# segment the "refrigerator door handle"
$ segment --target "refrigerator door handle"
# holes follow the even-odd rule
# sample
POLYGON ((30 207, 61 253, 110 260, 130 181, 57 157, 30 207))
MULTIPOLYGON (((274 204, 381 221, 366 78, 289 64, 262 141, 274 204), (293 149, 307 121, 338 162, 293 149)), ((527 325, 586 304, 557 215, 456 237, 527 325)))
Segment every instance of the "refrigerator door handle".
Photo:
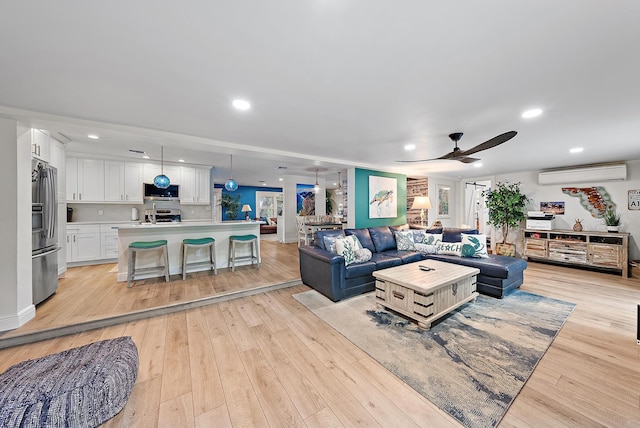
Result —
POLYGON ((43 257, 57 252, 61 250, 61 247, 59 246, 56 247, 50 250, 40 253, 32 255, 32 259, 43 257))

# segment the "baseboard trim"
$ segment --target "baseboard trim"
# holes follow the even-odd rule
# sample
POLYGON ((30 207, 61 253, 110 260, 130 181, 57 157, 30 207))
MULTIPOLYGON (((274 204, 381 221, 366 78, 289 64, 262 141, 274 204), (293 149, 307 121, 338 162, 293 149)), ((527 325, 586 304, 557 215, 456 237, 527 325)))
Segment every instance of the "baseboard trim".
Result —
POLYGON ((226 293, 214 296, 207 297, 192 301, 172 304, 161 307, 144 310, 81 323, 68 326, 58 327, 3 339, 0 336, 0 349, 3 349, 75 334, 82 332, 139 320, 173 313, 245 297, 300 285, 303 283, 299 280, 295 280, 277 284, 263 286, 247 290, 226 293))
POLYGON ((32 304, 27 307, 14 316, 10 316, 2 318, 0 318, 0 332, 5 331, 12 330, 18 328, 27 322, 35 317, 35 306, 32 304))

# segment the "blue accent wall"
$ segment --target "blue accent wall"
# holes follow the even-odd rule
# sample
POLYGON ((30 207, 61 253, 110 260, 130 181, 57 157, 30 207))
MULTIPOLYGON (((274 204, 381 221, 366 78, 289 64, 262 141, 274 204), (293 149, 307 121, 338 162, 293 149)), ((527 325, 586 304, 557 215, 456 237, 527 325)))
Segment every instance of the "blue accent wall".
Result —
MULTIPOLYGON (((256 211, 256 192, 282 192, 282 188, 267 187, 259 186, 239 186, 237 190, 233 192, 228 192, 222 184, 215 184, 215 188, 222 188, 222 192, 223 194, 227 193, 234 197, 240 193, 241 196, 239 201, 241 205, 248 204, 252 210, 249 214, 251 218, 255 218, 257 214, 256 211)), ((233 220, 226 216, 226 211, 222 208, 222 220, 233 220)), ((240 212, 236 220, 244 220, 244 213, 240 212)))
POLYGON ((406 223, 406 213, 407 209, 406 204, 406 175, 355 168, 355 190, 354 194, 355 212, 355 228, 374 227, 388 225, 401 225, 406 223), (369 176, 379 176, 397 179, 397 188, 396 192, 397 202, 397 212, 398 216, 395 218, 369 218, 369 176))

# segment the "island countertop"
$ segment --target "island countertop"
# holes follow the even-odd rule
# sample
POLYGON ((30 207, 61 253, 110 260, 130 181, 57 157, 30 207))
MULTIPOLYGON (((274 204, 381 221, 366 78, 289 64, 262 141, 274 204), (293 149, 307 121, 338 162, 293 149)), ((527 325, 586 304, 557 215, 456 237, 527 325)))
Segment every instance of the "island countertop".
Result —
MULTIPOLYGON (((234 235, 241 235, 252 234, 259 237, 260 229, 260 221, 232 221, 216 222, 208 220, 202 221, 192 221, 157 223, 134 223, 114 225, 113 228, 118 230, 118 269, 117 280, 121 282, 127 280, 128 260, 128 246, 135 241, 142 241, 167 240, 169 259, 169 269, 170 275, 182 274, 182 239, 195 239, 210 237, 215 239, 215 257, 217 269, 228 267, 229 236, 234 235)), ((136 268, 156 266, 161 263, 160 257, 152 252, 138 254, 136 268)), ((208 258, 208 251, 202 249, 189 254, 189 263, 204 261, 208 258)), ((242 257, 250 254, 250 249, 247 244, 236 248, 237 257, 242 257)), ((260 246, 258 238, 258 257, 260 260, 260 246)), ((238 266, 251 263, 247 262, 238 262, 238 266)), ((189 273, 195 270, 189 269, 189 273)))

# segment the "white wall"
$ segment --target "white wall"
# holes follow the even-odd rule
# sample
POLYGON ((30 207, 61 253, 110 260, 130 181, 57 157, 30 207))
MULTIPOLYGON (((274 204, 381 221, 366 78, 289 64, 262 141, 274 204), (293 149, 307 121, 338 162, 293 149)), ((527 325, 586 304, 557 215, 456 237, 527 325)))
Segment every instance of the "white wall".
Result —
MULTIPOLYGON (((283 196, 283 216, 278 221, 278 231, 279 241, 287 243, 292 242, 296 242, 298 238, 295 218, 297 214, 297 203, 296 184, 315 184, 315 174, 312 176, 285 176, 282 188, 283 196)), ((319 176, 318 181, 320 188, 316 196, 315 205, 316 215, 325 215, 326 211, 325 194, 325 180, 319 176)))
MULTIPOLYGON (((628 190, 640 190, 640 161, 627 161, 627 179, 623 181, 591 182, 583 183, 571 183, 555 185, 538 185, 538 171, 533 171, 500 175, 489 178, 495 183, 500 181, 521 182, 521 191, 531 199, 531 210, 539 210, 539 203, 545 201, 550 202, 565 201, 565 214, 557 216, 555 225, 556 229, 572 229, 576 219, 581 219, 585 231, 607 231, 601 219, 593 218, 589 212, 580 204, 579 198, 564 194, 561 189, 565 187, 586 187, 601 186, 609 193, 613 202, 617 205, 617 209, 621 216, 621 231, 630 233, 630 259, 640 259, 640 210, 628 210, 628 190)), ((465 181, 483 180, 478 178, 465 181)), ((464 205, 463 201, 459 202, 464 205)))
POLYGON ((0 305, 0 331, 17 328, 35 316, 35 308, 32 303, 31 232, 31 164, 29 128, 18 126, 17 122, 0 118, 0 142, 4 153, 0 161, 0 180, 4 185, 4 195, 3 220, 0 224, 0 234, 3 238, 3 244, 0 248, 0 305))

